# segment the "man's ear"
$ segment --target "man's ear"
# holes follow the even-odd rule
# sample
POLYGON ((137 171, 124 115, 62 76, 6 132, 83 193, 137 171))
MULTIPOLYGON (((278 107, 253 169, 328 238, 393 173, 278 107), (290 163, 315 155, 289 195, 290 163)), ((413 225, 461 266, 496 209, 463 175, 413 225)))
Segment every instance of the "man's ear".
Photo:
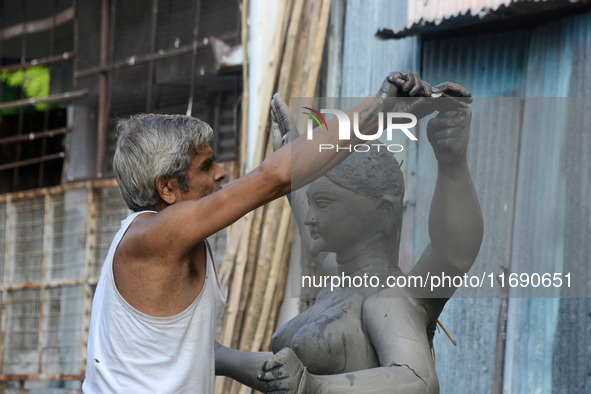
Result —
POLYGON ((178 188, 176 183, 176 179, 168 176, 160 177, 156 183, 156 188, 160 197, 166 204, 170 205, 174 204, 177 200, 177 196, 175 192, 178 188))

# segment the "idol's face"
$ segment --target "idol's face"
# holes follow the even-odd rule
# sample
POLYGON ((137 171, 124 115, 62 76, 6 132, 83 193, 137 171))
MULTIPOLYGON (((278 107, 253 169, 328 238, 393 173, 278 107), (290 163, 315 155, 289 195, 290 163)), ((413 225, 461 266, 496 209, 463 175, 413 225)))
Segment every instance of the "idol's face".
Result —
POLYGON ((310 253, 315 256, 320 252, 343 252, 375 230, 378 218, 375 201, 371 198, 338 185, 324 175, 310 185, 307 191, 309 207, 304 223, 309 229, 311 237, 310 253))

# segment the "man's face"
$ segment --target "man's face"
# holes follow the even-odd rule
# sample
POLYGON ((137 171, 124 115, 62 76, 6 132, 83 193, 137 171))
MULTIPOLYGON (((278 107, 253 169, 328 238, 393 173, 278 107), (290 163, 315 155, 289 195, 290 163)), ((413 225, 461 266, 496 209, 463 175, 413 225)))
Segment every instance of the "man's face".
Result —
POLYGON ((219 166, 215 161, 212 148, 207 143, 199 147, 199 153, 194 156, 187 172, 187 179, 189 190, 186 192, 181 192, 181 200, 194 200, 208 195, 220 189, 222 183, 226 177, 226 173, 224 169, 219 166))

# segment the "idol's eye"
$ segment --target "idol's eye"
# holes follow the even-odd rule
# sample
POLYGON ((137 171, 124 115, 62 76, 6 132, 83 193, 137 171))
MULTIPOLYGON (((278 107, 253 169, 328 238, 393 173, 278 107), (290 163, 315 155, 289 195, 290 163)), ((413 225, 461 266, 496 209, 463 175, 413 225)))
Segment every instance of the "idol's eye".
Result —
POLYGON ((315 205, 319 207, 320 209, 324 209, 328 207, 332 204, 332 200, 327 199, 323 198, 320 198, 315 200, 315 205))

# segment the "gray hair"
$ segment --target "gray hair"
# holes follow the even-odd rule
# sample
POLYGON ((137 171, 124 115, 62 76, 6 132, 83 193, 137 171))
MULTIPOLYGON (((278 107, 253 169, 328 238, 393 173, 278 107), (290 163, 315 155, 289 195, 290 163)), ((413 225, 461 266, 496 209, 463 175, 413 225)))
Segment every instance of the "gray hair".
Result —
POLYGON ((208 124, 200 120, 189 116, 180 115, 141 114, 119 120, 117 126, 118 139, 113 161, 113 169, 124 201, 131 210, 138 211, 154 208, 160 201, 156 186, 156 182, 163 177, 176 178, 179 187, 184 191, 188 191, 187 173, 194 155, 198 153, 198 148, 204 144, 210 143, 213 138, 213 131, 208 124))

